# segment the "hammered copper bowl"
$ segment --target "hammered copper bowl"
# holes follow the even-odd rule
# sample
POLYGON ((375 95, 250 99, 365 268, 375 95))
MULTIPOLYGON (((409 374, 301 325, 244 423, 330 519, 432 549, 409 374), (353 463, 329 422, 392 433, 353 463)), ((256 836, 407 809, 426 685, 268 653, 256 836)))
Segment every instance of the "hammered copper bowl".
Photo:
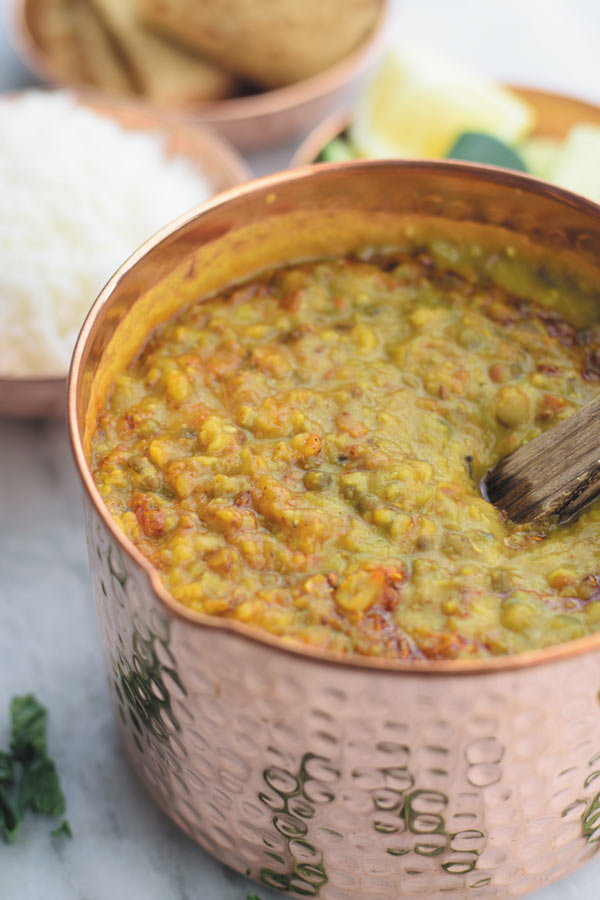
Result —
POLYGON ((125 746, 142 781, 163 809, 200 845, 237 871, 297 897, 317 896, 327 900, 397 900, 401 898, 507 900, 542 886, 571 872, 596 852, 600 838, 600 634, 541 651, 478 662, 338 659, 308 648, 291 646, 239 623, 193 613, 178 605, 163 588, 158 574, 122 534, 98 495, 87 462, 91 431, 114 368, 134 356, 145 333, 180 305, 265 266, 380 243, 393 244, 416 214, 460 237, 477 229, 552 255, 567 257, 600 276, 600 206, 520 175, 461 164, 414 162, 362 162, 306 169, 266 178, 228 192, 172 225, 138 251, 109 282, 87 319, 75 351, 69 386, 69 418, 75 457, 83 481, 91 568, 107 668, 125 746))

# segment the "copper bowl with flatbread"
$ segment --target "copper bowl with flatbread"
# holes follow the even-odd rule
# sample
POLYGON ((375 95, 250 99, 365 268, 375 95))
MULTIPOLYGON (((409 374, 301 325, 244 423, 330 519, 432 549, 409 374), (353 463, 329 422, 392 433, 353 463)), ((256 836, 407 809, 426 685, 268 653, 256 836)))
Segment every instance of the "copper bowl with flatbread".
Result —
POLYGON ((92 87, 103 92, 133 94, 156 104, 174 107, 193 120, 212 126, 242 149, 256 149, 292 138, 327 113, 343 98, 370 61, 382 31, 388 0, 293 0, 155 0, 14 0, 15 39, 26 61, 40 77, 55 84, 92 87))

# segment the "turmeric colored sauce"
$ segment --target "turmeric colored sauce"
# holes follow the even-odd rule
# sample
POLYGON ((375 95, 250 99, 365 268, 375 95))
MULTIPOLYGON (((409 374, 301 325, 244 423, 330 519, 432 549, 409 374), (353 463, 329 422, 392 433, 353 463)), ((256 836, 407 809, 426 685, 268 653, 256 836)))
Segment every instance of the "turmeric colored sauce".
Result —
POLYGON ((574 411, 597 393, 600 374, 600 327, 579 329, 537 303, 514 298, 498 287, 442 272, 426 253, 374 255, 282 268, 193 306, 155 331, 132 367, 118 376, 93 440, 93 473, 105 502, 123 530, 156 567, 174 598, 193 610, 240 620, 292 641, 315 645, 337 653, 392 657, 478 657, 519 652, 565 641, 600 628, 600 505, 594 504, 569 526, 515 526, 479 495, 478 480, 499 458, 574 411))

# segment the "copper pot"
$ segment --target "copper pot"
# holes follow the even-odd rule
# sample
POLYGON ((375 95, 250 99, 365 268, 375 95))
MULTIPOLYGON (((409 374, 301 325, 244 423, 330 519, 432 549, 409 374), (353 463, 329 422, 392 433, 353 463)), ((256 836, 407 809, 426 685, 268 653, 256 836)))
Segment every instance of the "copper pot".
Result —
POLYGON ((596 852, 600 833, 600 634, 536 652, 478 662, 341 659, 282 641, 237 622, 195 614, 177 604, 163 587, 158 574, 122 534, 101 500, 88 468, 89 436, 115 370, 134 356, 149 328, 194 298, 271 264, 398 240, 415 216, 470 242, 475 232, 528 246, 531 251, 600 276, 600 207, 555 187, 501 170, 454 163, 420 162, 361 162, 298 170, 235 188, 178 221, 142 247, 109 282, 89 314, 75 350, 69 385, 69 417, 74 453, 83 483, 92 578, 112 692, 126 749, 146 787, 167 813, 203 847, 234 869, 295 896, 318 896, 326 900, 394 900, 419 897, 505 899, 529 892, 571 872, 596 852))

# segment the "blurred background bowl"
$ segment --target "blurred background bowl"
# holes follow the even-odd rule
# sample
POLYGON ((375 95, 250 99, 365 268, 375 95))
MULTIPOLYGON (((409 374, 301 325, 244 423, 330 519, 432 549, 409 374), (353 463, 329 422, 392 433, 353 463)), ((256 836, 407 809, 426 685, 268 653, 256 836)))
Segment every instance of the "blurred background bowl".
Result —
MULTIPOLYGON (((534 111, 537 123, 532 136, 541 137, 564 138, 571 127, 581 122, 586 122, 600 126, 600 107, 596 105, 570 96, 528 87, 506 84, 507 88, 527 103, 534 111)), ((334 138, 342 136, 352 121, 352 111, 335 112, 316 126, 297 149, 291 162, 291 168, 316 162, 323 148, 334 138)))
MULTIPOLYGON (((242 150, 255 150, 287 141, 308 130, 312 125, 342 102, 348 102, 353 87, 372 61, 380 44, 389 8, 389 0, 379 0, 380 8, 375 24, 364 41, 348 55, 332 66, 311 77, 287 86, 213 102, 178 106, 177 111, 191 122, 212 127, 242 150)), ((13 16, 16 45, 26 63, 44 81, 57 85, 68 84, 58 73, 36 38, 36 10, 40 0, 14 0, 13 16)))
MULTIPOLYGON (((125 98, 111 98, 89 92, 76 92, 77 101, 98 113, 116 120, 127 130, 159 133, 164 136, 167 155, 171 157, 179 156, 185 158, 202 174, 212 187, 214 195, 248 180, 251 176, 250 170, 240 155, 217 134, 208 128, 190 127, 178 120, 171 118, 165 110, 154 109, 145 103, 125 98)), ((39 377, 0 377, 0 415, 22 418, 63 416, 66 412, 66 393, 67 371, 63 375, 39 377)), ((95 298, 90 296, 90 307, 95 298)), ((128 254, 124 247, 123 256, 128 254)))

